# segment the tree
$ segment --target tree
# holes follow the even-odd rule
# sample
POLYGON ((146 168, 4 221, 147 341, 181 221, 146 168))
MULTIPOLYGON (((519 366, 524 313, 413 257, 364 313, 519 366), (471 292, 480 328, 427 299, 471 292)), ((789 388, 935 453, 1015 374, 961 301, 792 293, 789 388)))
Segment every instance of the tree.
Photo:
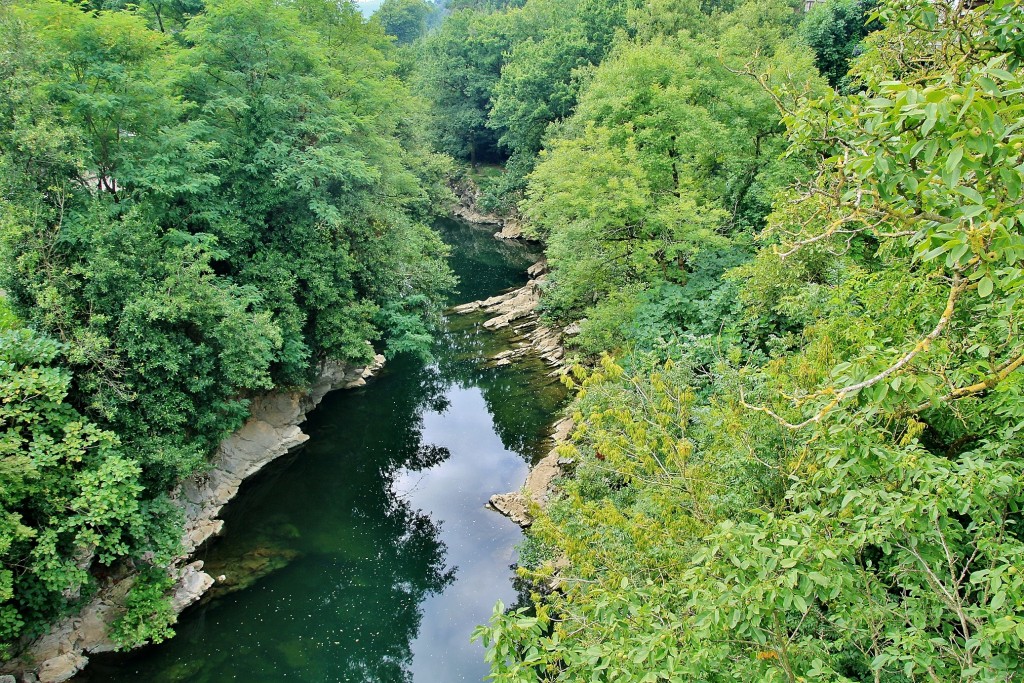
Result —
MULTIPOLYGON (((548 314, 565 321, 587 317, 580 343, 586 347, 592 328, 621 325, 620 343, 626 327, 637 333, 632 320, 647 314, 636 305, 662 283, 685 285, 694 271, 717 260, 723 251, 743 250, 754 230, 762 227, 774 192, 800 170, 800 161, 778 160, 784 144, 779 116, 772 101, 753 79, 730 71, 702 40, 657 38, 646 42, 620 43, 595 71, 578 104, 575 114, 557 130, 531 176, 522 208, 528 229, 547 240, 552 276, 543 301, 548 314), (600 302, 613 295, 606 307, 600 302)), ((775 63, 813 84, 813 66, 785 47, 776 46, 775 63)), ((666 319, 657 319, 653 326, 672 327, 666 319)))
POLYGON ((0 422, 4 427, 0 444, 0 656, 10 655, 19 637, 59 615, 65 604, 88 592, 92 582, 89 570, 94 559, 107 567, 145 545, 158 552, 153 561, 167 562, 178 541, 173 523, 157 527, 146 517, 153 504, 142 500, 141 466, 121 451, 118 436, 91 423, 66 402, 72 377, 57 365, 62 345, 28 329, 0 331, 0 422))
POLYGON ((829 2, 816 4, 802 21, 800 28, 801 38, 814 50, 817 67, 833 87, 844 87, 851 60, 859 49, 864 38, 879 26, 869 16, 878 3, 862 0, 830 0, 829 2))
POLYGON ((458 11, 446 17, 439 29, 425 40, 423 46, 423 62, 416 75, 430 101, 432 122, 431 129, 438 148, 454 157, 472 162, 501 159, 497 144, 497 134, 486 125, 493 87, 499 78, 504 53, 509 47, 509 39, 503 32, 499 15, 488 15, 472 11, 458 11))
POLYGON ((426 32, 429 18, 437 9, 425 0, 385 0, 375 13, 375 17, 380 23, 385 33, 395 37, 400 45, 409 44, 423 37, 426 32))
MULTIPOLYGON (((40 550, 23 550, 32 533, 9 523, 20 571, 46 583, 0 577, 0 595, 17 606, 4 639, 72 607, 93 563, 123 562, 128 568, 152 551, 156 568, 137 581, 132 611, 117 627, 117 636, 130 643, 167 636, 170 611, 165 602, 168 544, 182 533, 165 492, 201 468, 216 445, 247 418, 249 399, 259 391, 304 385, 327 357, 357 363, 374 353, 368 341, 383 337, 387 353, 423 352, 451 274, 444 265, 445 247, 424 221, 445 194, 440 182, 447 162, 426 148, 421 105, 394 75, 391 40, 348 4, 311 0, 292 3, 213 1, 180 32, 154 26, 140 9, 83 8, 52 0, 27 0, 0 5, 0 75, 0 276, 5 312, 59 341, 38 361, 55 372, 53 399, 98 434, 92 442, 109 467, 79 472, 77 463, 60 472, 69 486, 110 484, 111 495, 124 498, 123 516, 90 492, 105 517, 96 524, 95 559, 70 527, 38 536, 40 550)), ((73 524, 72 495, 44 482, 32 504, 62 510, 73 524)), ((17 443, 42 460, 64 458, 57 436, 36 444, 27 436, 17 443)))
POLYGON ((500 133, 499 143, 506 150, 525 159, 530 159, 541 149, 543 136, 549 124, 571 114, 580 88, 580 80, 588 68, 598 65, 608 51, 617 30, 624 27, 628 4, 617 0, 568 2, 561 0, 536 0, 517 12, 539 18, 538 30, 513 45, 501 72, 501 77, 495 86, 488 125, 500 133))
MULTIPOLYGON (((578 376, 577 434, 563 454, 579 464, 561 499, 533 524, 543 543, 573 560, 562 581, 566 592, 536 599, 535 613, 499 614, 481 635, 490 641, 492 668, 498 681, 575 680, 588 674, 614 680, 1009 681, 1021 676, 1024 587, 1019 571, 1024 545, 1017 529, 1024 492, 1019 326, 1022 245, 1019 199, 1024 176, 1020 125, 1023 21, 1019 1, 992 2, 968 8, 923 1, 884 3, 879 15, 883 25, 853 69, 865 91, 849 95, 774 91, 788 127, 792 153, 813 160, 816 172, 778 197, 758 258, 736 271, 748 316, 771 312, 797 326, 798 334, 776 336, 760 349, 724 344, 715 364, 703 363, 684 347, 675 363, 637 353, 578 376)), ((771 74, 753 67, 750 72, 767 84, 771 74)))

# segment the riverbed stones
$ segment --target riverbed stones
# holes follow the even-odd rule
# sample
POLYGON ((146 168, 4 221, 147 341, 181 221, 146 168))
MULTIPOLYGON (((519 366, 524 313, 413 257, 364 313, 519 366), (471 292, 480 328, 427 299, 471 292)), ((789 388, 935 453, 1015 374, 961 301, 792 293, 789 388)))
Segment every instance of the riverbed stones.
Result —
POLYGON ((521 342, 513 349, 499 353, 488 361, 492 367, 506 366, 528 353, 535 353, 549 365, 555 368, 553 375, 561 374, 565 353, 562 343, 563 332, 559 329, 542 325, 537 314, 542 288, 547 276, 548 268, 546 260, 542 259, 528 269, 530 280, 524 286, 487 299, 472 302, 453 307, 452 312, 458 314, 482 312, 491 316, 483 324, 486 329, 493 330, 511 329, 521 342))

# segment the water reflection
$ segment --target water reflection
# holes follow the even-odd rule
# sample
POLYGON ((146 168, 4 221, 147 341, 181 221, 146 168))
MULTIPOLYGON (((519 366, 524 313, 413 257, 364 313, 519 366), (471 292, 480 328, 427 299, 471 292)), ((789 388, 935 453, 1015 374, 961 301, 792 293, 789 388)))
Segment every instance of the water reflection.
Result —
MULTIPOLYGON (((468 640, 474 626, 487 620, 496 599, 514 603, 516 592, 509 569, 520 534, 516 525, 482 507, 491 494, 516 488, 524 478, 528 462, 539 454, 547 424, 562 394, 539 363, 496 369, 483 367, 481 360, 506 348, 507 340, 482 329, 480 319, 454 318, 438 340, 433 364, 398 357, 368 388, 329 395, 304 428, 312 437, 304 449, 276 462, 247 483, 225 515, 227 534, 204 551, 208 571, 228 577, 206 603, 184 614, 175 640, 137 653, 96 659, 80 680, 109 683, 134 681, 209 683, 224 681, 349 681, 365 683, 480 681, 486 672, 482 649, 468 640)), ((520 282, 536 255, 493 239, 488 232, 450 221, 442 226, 453 249, 452 264, 462 282, 453 304, 487 296, 520 282)))

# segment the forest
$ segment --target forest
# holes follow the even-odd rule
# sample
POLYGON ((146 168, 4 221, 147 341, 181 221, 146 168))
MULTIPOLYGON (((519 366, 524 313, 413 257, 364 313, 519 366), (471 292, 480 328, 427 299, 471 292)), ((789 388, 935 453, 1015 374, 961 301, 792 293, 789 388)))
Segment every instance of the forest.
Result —
POLYGON ((306 386, 327 359, 360 364, 375 352, 425 354, 444 294, 456 284, 429 218, 450 210, 454 180, 475 183, 483 210, 515 219, 543 247, 550 272, 540 299, 545 324, 579 331, 566 339, 573 436, 558 448, 569 467, 546 509, 536 509, 516 570, 533 588, 526 605, 502 606, 478 630, 496 683, 707 681, 1009 682, 1024 676, 1024 410, 1020 327, 1024 281, 1024 2, 1020 0, 534 0, 386 0, 368 21, 346 0, 181 0, 112 1, 0 0, 0 548, 0 660, 87 599, 104 573, 130 570, 139 574, 113 635, 123 648, 167 638, 172 630, 167 567, 178 554, 182 522, 171 497, 176 483, 202 470, 216 443, 241 425, 259 392, 306 386))

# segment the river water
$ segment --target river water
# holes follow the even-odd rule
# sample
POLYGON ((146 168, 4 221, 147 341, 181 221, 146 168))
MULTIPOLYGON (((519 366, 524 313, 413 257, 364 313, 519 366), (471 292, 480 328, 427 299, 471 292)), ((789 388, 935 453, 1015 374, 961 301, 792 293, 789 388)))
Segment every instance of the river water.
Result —
MULTIPOLYGON (((521 535, 517 526, 484 506, 490 495, 520 487, 530 463, 544 451, 546 432, 563 393, 538 360, 501 368, 487 368, 484 359, 508 347, 508 338, 483 330, 480 316, 453 316, 438 336, 432 364, 399 356, 365 388, 329 394, 303 427, 311 438, 303 448, 276 461, 246 483, 225 512, 226 534, 199 552, 209 572, 226 576, 206 601, 182 614, 173 640, 132 653, 97 657, 77 680, 82 683, 263 682, 443 683, 481 680, 487 673, 481 645, 469 642, 473 627, 488 620, 497 599, 509 605, 518 599, 511 568, 521 535)), ((539 256, 525 247, 493 239, 491 230, 445 219, 437 224, 452 249, 451 265, 462 282, 451 304, 487 297, 525 281, 525 270, 539 256)))

